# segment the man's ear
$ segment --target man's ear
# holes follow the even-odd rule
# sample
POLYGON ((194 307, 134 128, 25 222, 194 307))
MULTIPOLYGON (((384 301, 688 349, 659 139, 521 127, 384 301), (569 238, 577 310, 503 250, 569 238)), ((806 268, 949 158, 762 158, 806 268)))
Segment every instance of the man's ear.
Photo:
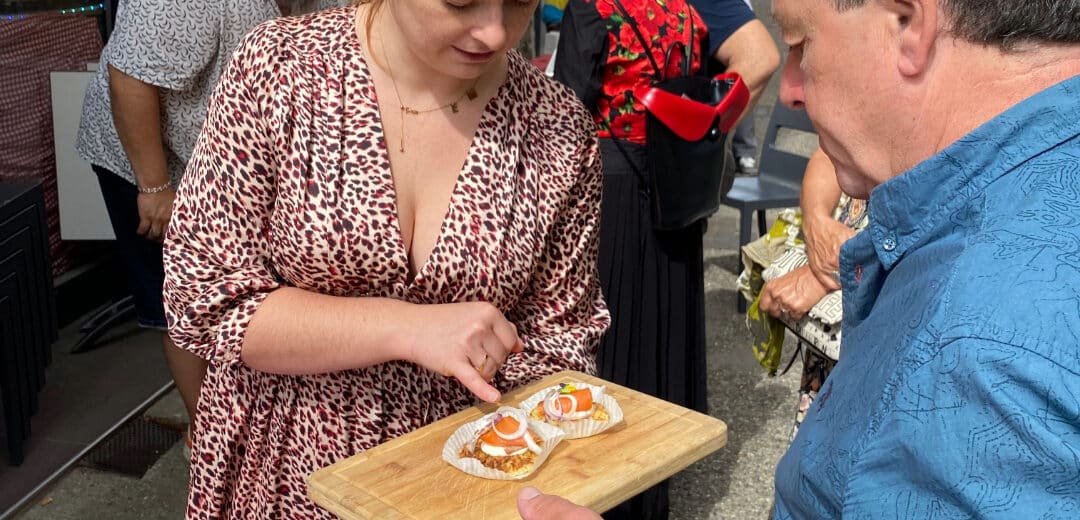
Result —
POLYGON ((884 3, 895 18, 897 25, 899 50, 898 57, 898 65, 900 72, 906 76, 919 76, 928 65, 935 42, 939 34, 938 19, 938 0, 889 0, 884 3))

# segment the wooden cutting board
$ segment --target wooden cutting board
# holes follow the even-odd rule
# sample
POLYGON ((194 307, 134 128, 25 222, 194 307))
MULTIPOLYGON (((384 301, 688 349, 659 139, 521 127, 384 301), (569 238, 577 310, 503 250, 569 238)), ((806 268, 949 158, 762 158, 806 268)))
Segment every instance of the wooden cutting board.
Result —
POLYGON ((519 519, 515 497, 522 487, 533 486, 548 494, 556 494, 597 511, 605 511, 674 474, 727 444, 727 427, 722 421, 580 372, 565 371, 504 395, 502 404, 514 406, 542 388, 565 382, 579 381, 608 387, 606 392, 617 400, 624 414, 624 423, 593 437, 561 441, 543 465, 526 479, 511 481, 488 480, 466 474, 441 460, 443 444, 458 427, 498 408, 486 403, 470 408, 315 472, 309 479, 309 494, 316 503, 346 520, 373 519, 433 519, 456 518, 483 519, 519 519))

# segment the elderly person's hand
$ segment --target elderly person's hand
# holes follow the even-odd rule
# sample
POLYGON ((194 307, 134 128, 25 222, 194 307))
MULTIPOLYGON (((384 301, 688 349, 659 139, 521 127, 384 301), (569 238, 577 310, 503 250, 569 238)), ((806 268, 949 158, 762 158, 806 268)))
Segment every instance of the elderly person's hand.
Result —
POLYGON ((779 318, 785 315, 795 320, 801 319, 808 311, 830 291, 819 280, 808 266, 803 266, 770 281, 762 289, 759 306, 760 310, 769 314, 774 317, 779 318))
POLYGON ((601 520, 600 515, 584 507, 576 505, 561 497, 543 494, 534 487, 525 487, 519 493, 517 499, 518 510, 523 520, 601 520))
POLYGON ((829 291, 841 289, 838 277, 839 267, 839 256, 841 245, 857 233, 845 224, 830 217, 822 218, 811 218, 804 215, 803 230, 805 235, 806 249, 810 269, 822 286, 829 291))

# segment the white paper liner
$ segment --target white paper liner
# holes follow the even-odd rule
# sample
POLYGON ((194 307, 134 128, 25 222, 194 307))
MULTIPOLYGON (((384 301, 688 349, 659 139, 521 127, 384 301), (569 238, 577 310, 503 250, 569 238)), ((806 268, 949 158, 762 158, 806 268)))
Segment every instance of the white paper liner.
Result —
MULTIPOLYGON (((614 398, 606 394, 604 387, 574 381, 573 385, 577 388, 589 388, 592 392, 594 402, 602 405, 607 412, 609 417, 608 421, 599 421, 588 418, 560 422, 557 427, 566 433, 566 439, 576 439, 596 435, 622 422, 623 418, 623 412, 614 398)), ((528 414, 553 390, 557 390, 560 386, 556 385, 540 390, 518 405, 528 414)))
POLYGON ((466 473, 483 478, 502 480, 517 480, 527 477, 538 469, 561 440, 565 439, 565 433, 558 428, 532 419, 528 419, 529 429, 543 440, 542 450, 532 467, 527 471, 515 475, 486 467, 477 459, 469 457, 463 458, 458 456, 464 446, 475 441, 478 430, 486 426, 496 412, 492 412, 475 421, 462 425, 453 433, 444 445, 442 457, 448 463, 466 473))

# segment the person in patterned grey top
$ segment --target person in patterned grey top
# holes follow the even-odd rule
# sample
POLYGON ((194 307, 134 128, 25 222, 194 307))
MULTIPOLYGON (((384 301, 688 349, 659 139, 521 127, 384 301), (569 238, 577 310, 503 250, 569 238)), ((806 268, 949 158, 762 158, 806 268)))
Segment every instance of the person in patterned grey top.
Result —
MULTIPOLYGON (((76 146, 81 156, 90 162, 99 180, 137 311, 140 326, 163 329, 166 325, 161 290, 163 279, 161 241, 172 212, 174 189, 183 173, 202 128, 212 90, 241 38, 259 23, 279 16, 337 6, 336 0, 127 0, 119 4, 115 28, 101 55, 99 71, 87 90, 76 146)), ((199 388, 205 371, 205 362, 175 347, 167 335, 163 335, 165 355, 189 414, 193 416, 199 388)))

